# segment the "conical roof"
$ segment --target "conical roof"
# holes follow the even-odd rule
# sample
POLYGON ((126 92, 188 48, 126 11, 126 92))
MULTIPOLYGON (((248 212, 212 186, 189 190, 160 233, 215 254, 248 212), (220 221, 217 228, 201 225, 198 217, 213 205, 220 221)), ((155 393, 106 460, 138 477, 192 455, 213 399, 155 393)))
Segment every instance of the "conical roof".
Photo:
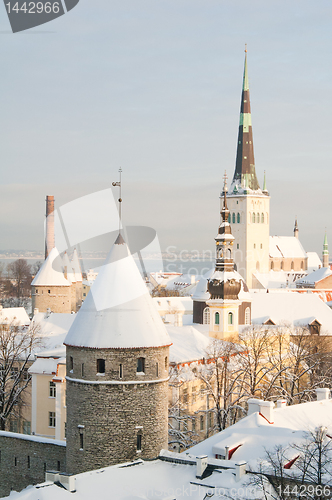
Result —
POLYGON ((252 190, 258 190, 260 189, 256 174, 255 167, 253 140, 250 103, 249 86, 247 66, 247 50, 245 50, 245 59, 243 80, 241 104, 239 129, 237 149, 236 166, 231 189, 238 188, 248 188, 252 190))
POLYGON ((75 274, 75 277, 77 282, 81 282, 82 280, 82 274, 81 267, 79 261, 78 254, 76 249, 75 247, 73 254, 73 256, 71 262, 72 268, 75 274))
POLYGON ((119 235, 82 306, 79 311, 65 339, 65 345, 93 348, 134 348, 166 346, 171 344, 170 338, 158 312, 154 305, 143 280, 123 238, 119 235))
POLYGON ((62 261, 60 256, 58 250, 54 247, 50 252, 47 258, 44 262, 42 266, 32 282, 31 285, 36 286, 71 286, 69 281, 65 279, 63 272, 62 265, 62 261))
POLYGON ((62 259, 63 263, 64 271, 65 276, 66 274, 66 278, 70 283, 74 283, 77 281, 68 256, 67 252, 65 252, 62 259))

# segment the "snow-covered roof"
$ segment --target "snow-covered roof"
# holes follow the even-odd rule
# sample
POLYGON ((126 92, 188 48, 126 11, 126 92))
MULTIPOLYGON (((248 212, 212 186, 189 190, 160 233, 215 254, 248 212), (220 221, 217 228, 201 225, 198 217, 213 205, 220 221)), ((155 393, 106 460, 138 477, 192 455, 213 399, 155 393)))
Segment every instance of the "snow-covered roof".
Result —
POLYGON ((66 279, 71 283, 76 283, 77 280, 76 279, 75 274, 72 268, 67 252, 64 252, 62 259, 63 262, 64 274, 68 273, 66 279))
POLYGON ((77 282, 81 282, 82 280, 82 276, 81 267, 79 261, 78 254, 76 249, 75 247, 71 261, 71 265, 74 272, 75 273, 75 277, 77 282))
POLYGON ((296 285, 297 284, 312 286, 324 279, 332 275, 332 270, 329 268, 321 268, 315 271, 314 271, 308 275, 296 281, 296 285))
POLYGON ((54 358, 46 358, 42 357, 44 358, 37 358, 37 359, 30 367, 28 371, 32 374, 40 374, 55 375, 57 371, 57 368, 58 360, 54 358))
POLYGON ((44 262, 31 284, 35 286, 71 286, 70 282, 65 279, 63 272, 62 265, 62 261, 58 251, 56 248, 53 248, 44 262))
POLYGON ((65 345, 80 346, 95 348, 126 348, 164 346, 171 344, 170 338, 158 312, 155 307, 128 247, 120 235, 119 235, 97 277, 95 282, 82 306, 77 314, 74 322, 69 331, 65 340, 65 345))
MULTIPOLYGON (((30 435, 5 431, 0 431, 0 436, 19 439, 25 441, 30 441, 42 443, 47 444, 56 445, 65 447, 66 445, 66 441, 58 440, 52 439, 54 438, 48 438, 40 436, 30 435)), ((21 494, 14 492, 13 492, 15 496, 21 494)), ((25 496, 24 492, 22 496, 25 496)))
POLYGON ((10 324, 12 323, 18 326, 24 326, 30 324, 30 320, 24 308, 25 307, 20 307, 4 308, 0 307, 0 324, 10 324))
POLYGON ((296 237, 292 236, 270 236, 269 241, 269 254, 271 258, 299 258, 306 259, 307 255, 300 241, 296 237))
POLYGON ((65 349, 63 342, 77 314, 57 313, 43 313, 39 312, 33 318, 32 322, 40 327, 40 335, 43 339, 43 343, 42 352, 55 349, 62 349, 62 353, 65 349))
POLYGON ((184 314, 192 314, 193 310, 193 302, 191 297, 176 297, 170 296, 168 297, 153 297, 153 302, 155 306, 159 312, 168 311, 171 313, 176 312, 180 312, 184 314))
POLYGON ((207 334, 202 333, 195 325, 187 325, 182 327, 170 326, 166 326, 169 335, 173 344, 170 348, 170 362, 178 363, 199 360, 206 356, 206 350, 212 339, 208 335, 208 325, 204 325, 207 334))
POLYGON ((323 267, 322 262, 319 256, 316 252, 307 252, 308 261, 307 262, 307 268, 309 273, 313 271, 323 267))
POLYGON ((280 292, 260 293, 252 293, 252 324, 263 324, 269 319, 273 319, 275 324, 290 324, 296 326, 306 326, 316 319, 322 324, 321 333, 332 335, 332 310, 315 294, 307 293, 303 294, 287 291, 280 292))
POLYGON ((231 449, 241 444, 232 456, 232 460, 248 462, 249 466, 256 468, 260 459, 264 459, 266 449, 273 450, 277 444, 286 447, 290 444, 299 440, 304 440, 305 432, 312 431, 317 427, 323 426, 332 431, 332 399, 310 402, 273 409, 273 423, 269 423, 263 416, 256 412, 242 419, 232 426, 189 449, 190 454, 197 455, 205 454, 212 458, 217 454, 224 455, 226 445, 231 449))
POLYGON ((261 286, 263 288, 267 289, 276 288, 295 287, 294 283, 299 279, 307 274, 306 271, 301 272, 295 271, 282 271, 284 270, 277 271, 271 270, 267 273, 260 273, 259 271, 255 271, 253 274, 261 286))
POLYGON ((189 287, 190 285, 194 285, 201 277, 202 276, 196 275, 183 274, 179 276, 175 276, 167 280, 166 289, 169 290, 181 290, 181 289, 189 287))

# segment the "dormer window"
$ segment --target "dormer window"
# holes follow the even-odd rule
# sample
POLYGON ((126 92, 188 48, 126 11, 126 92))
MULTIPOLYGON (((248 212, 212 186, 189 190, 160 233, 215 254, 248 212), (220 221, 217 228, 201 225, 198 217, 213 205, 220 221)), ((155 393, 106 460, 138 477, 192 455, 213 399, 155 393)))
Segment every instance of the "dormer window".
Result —
POLYGON ((137 373, 145 373, 145 358, 143 357, 141 357, 137 359, 137 373))
POLYGON ((102 374, 106 373, 105 372, 105 360, 103 359, 97 359, 97 373, 102 374))

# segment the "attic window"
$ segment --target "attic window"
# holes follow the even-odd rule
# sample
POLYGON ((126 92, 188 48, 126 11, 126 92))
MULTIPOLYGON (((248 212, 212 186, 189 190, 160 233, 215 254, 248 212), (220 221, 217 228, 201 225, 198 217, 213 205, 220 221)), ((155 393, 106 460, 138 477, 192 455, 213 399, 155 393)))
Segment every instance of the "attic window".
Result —
POLYGON ((97 373, 104 374, 105 372, 105 360, 103 359, 97 359, 97 373))
POLYGON ((141 357, 137 359, 137 373, 144 373, 145 371, 145 358, 143 357, 141 357))

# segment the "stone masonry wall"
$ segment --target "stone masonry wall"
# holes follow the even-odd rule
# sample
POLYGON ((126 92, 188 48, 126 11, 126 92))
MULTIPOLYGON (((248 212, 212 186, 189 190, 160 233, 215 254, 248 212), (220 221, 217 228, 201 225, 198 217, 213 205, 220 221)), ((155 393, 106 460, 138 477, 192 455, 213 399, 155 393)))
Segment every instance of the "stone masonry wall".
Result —
POLYGON ((37 437, 33 436, 22 435, 0 431, 0 497, 8 496, 11 490, 20 491, 29 485, 44 482, 46 470, 59 470, 64 473, 66 469, 66 446, 58 444, 49 440, 42 439, 45 442, 40 442, 37 437))
POLYGON ((72 309, 71 304, 71 286, 40 286, 32 286, 32 312, 35 308, 39 308, 39 312, 46 312, 49 307, 52 312, 59 313, 71 313, 72 309))
POLYGON ((67 468, 69 473, 77 473, 140 458, 156 458, 163 447, 167 449, 168 439, 168 381, 169 348, 165 347, 144 349, 98 349, 76 348, 67 346, 67 468), (143 374, 137 374, 137 360, 140 356, 145 358, 145 369, 143 374), (97 375, 97 359, 105 359, 105 375, 97 375), (141 451, 137 450, 137 434, 141 434, 142 443, 141 451), (121 380, 119 368, 121 362, 123 376, 121 380), (73 369, 71 373, 70 358, 73 357, 73 369), (69 378, 82 380, 82 382, 73 381, 69 378), (84 366, 82 376, 82 362, 84 366))

